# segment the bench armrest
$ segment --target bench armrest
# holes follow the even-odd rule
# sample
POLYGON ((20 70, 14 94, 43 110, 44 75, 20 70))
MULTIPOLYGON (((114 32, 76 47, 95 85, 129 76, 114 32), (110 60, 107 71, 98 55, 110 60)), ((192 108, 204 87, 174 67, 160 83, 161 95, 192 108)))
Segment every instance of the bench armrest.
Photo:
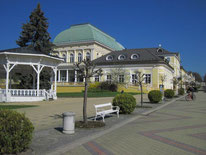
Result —
POLYGON ((115 108, 115 110, 120 110, 120 107, 118 106, 112 106, 112 109, 115 108))

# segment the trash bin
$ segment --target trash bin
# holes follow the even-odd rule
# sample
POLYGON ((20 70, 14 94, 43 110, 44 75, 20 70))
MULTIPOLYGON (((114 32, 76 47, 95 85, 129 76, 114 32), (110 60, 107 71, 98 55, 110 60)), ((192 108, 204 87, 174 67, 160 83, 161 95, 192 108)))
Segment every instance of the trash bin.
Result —
POLYGON ((75 131, 75 113, 73 112, 67 112, 63 113, 63 133, 68 134, 73 134, 75 131))

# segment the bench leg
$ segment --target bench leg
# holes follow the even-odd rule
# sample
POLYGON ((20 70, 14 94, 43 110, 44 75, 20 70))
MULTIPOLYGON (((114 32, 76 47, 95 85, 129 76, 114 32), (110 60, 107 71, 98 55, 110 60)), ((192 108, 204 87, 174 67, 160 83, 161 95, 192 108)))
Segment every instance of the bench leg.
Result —
POLYGON ((103 122, 105 122, 104 118, 105 116, 106 115, 101 115, 103 120, 103 122))
POLYGON ((117 116, 119 119, 119 112, 117 112, 117 116))

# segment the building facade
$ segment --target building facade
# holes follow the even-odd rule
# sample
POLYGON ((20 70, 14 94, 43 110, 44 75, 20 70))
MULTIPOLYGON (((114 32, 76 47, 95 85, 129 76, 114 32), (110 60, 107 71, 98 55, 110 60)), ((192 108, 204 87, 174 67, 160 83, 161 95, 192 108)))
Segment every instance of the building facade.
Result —
POLYGON ((58 67, 58 82, 61 83, 63 82, 72 85, 83 82, 83 78, 80 77, 77 70, 76 71, 74 67, 74 63, 80 62, 84 59, 88 58, 93 61, 97 66, 97 68, 103 68, 103 76, 99 77, 95 77, 91 78, 91 82, 95 82, 107 81, 111 80, 112 73, 115 70, 122 69, 118 72, 123 72, 127 75, 119 75, 118 82, 126 83, 129 86, 134 85, 136 80, 135 72, 139 71, 145 75, 145 79, 144 83, 147 90, 155 89, 159 89, 161 85, 164 85, 164 89, 174 89, 174 79, 179 79, 182 75, 182 71, 180 67, 180 54, 176 52, 170 52, 160 46, 156 48, 126 49, 112 37, 99 29, 90 24, 81 24, 77 25, 73 25, 68 29, 58 34, 54 40, 55 47, 54 47, 52 55, 58 56, 64 59, 64 63, 60 64, 58 67))

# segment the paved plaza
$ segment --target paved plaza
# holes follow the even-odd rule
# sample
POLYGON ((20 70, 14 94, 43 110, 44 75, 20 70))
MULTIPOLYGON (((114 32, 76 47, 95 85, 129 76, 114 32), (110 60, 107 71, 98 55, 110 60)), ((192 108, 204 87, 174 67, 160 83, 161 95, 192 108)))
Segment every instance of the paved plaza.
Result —
POLYGON ((129 123, 116 130, 89 141, 73 149, 65 154, 83 155, 108 154, 114 154, 123 155, 127 154, 152 155, 189 155, 191 154, 206 155, 206 120, 205 122, 206 114, 206 93, 200 92, 197 95, 197 100, 193 102, 186 102, 183 98, 157 111, 146 116, 144 116, 129 123))

